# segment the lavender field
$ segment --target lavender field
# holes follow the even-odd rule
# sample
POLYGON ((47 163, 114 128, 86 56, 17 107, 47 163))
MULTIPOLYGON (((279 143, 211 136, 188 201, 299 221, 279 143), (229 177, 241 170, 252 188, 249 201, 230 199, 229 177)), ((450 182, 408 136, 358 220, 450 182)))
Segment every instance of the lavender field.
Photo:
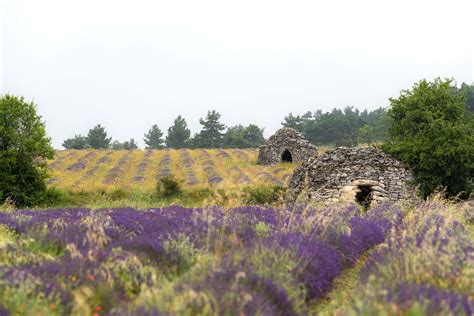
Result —
POLYGON ((175 206, 159 209, 56 209, 40 211, 18 210, 0 213, 0 315, 300 315, 330 314, 345 315, 472 315, 474 303, 472 224, 468 224, 469 208, 436 202, 426 202, 414 209, 403 209, 395 205, 383 204, 365 212, 354 206, 337 206, 320 209, 275 209, 258 207, 189 209, 175 206), (354 270, 358 273, 351 284, 341 288, 336 284, 354 270))

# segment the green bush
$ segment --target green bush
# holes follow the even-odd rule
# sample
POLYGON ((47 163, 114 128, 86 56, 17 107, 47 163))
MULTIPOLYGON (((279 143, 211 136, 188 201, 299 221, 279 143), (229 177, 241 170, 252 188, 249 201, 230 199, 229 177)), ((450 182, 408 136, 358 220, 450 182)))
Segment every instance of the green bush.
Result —
POLYGON ((182 181, 178 179, 172 175, 160 178, 157 182, 156 189, 157 196, 161 198, 168 198, 177 196, 181 194, 182 192, 182 181))
POLYGON ((26 102, 24 98, 8 95, 0 96, 0 202, 10 199, 17 206, 27 206, 38 205, 44 197, 47 191, 45 182, 47 167, 46 160, 53 158, 54 152, 51 146, 51 140, 47 137, 45 125, 41 117, 37 114, 35 104, 26 102))
POLYGON ((388 112, 392 125, 389 131, 389 138, 382 148, 407 165, 413 170, 416 181, 424 197, 428 196, 440 187, 444 188, 447 196, 455 196, 468 197, 471 190, 472 180, 472 174, 474 174, 474 128, 472 124, 465 116, 465 101, 463 95, 452 93, 453 87, 450 80, 436 79, 433 83, 423 80, 413 86, 412 90, 404 90, 398 98, 390 99, 391 106, 388 112))
POLYGON ((122 200, 128 198, 130 195, 130 193, 121 188, 119 188, 110 192, 109 195, 112 201, 122 200))
POLYGON ((276 185, 269 185, 259 184, 257 185, 244 187, 243 192, 243 202, 247 204, 266 205, 276 203, 282 195, 286 189, 282 186, 276 185))
POLYGON ((63 205, 67 203, 69 199, 68 193, 66 191, 59 189, 55 187, 51 187, 53 188, 48 188, 44 194, 40 202, 41 206, 53 207, 59 205, 63 205))

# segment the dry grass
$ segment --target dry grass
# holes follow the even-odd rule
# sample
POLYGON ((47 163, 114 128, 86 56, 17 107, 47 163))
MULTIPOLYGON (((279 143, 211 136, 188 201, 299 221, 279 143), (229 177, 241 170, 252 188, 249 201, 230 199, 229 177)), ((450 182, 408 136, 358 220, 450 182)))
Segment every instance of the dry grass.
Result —
POLYGON ((192 167, 186 169, 183 164, 183 150, 154 150, 146 157, 146 150, 123 151, 95 150, 72 150, 56 152, 55 159, 49 161, 51 179, 49 185, 70 191, 91 191, 102 190, 111 191, 115 189, 149 191, 154 189, 157 178, 168 169, 170 173, 185 181, 186 173, 193 173, 197 181, 191 184, 183 184, 188 188, 207 188, 227 190, 239 189, 244 186, 255 184, 286 184, 296 164, 281 164, 274 166, 262 166, 256 165, 258 150, 254 149, 199 149, 187 151, 192 160, 192 167))

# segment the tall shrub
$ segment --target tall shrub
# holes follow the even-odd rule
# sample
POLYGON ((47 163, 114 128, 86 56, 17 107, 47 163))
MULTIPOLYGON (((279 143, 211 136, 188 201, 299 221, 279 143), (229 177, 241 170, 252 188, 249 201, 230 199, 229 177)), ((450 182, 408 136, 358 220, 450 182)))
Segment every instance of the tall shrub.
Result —
POLYGON ((34 103, 25 101, 23 97, 19 97, 10 95, 5 95, 0 98, 0 199, 3 201, 9 198, 17 205, 33 205, 39 202, 44 196, 46 192, 46 187, 45 180, 47 176, 46 171, 46 159, 52 158, 54 153, 50 139, 46 134, 45 125, 41 117, 37 113, 36 107, 34 103))
POLYGON ((445 188, 448 196, 460 195, 465 197, 469 195, 471 189, 474 160, 474 138, 473 127, 465 115, 465 104, 464 95, 452 93, 453 89, 452 80, 444 80, 437 78, 433 82, 422 80, 415 84, 411 90, 403 90, 398 98, 390 99, 391 105, 388 114, 392 124, 389 133, 389 140, 382 146, 385 150, 411 167, 414 172, 416 181, 419 185, 422 193, 425 197, 441 186, 445 188))

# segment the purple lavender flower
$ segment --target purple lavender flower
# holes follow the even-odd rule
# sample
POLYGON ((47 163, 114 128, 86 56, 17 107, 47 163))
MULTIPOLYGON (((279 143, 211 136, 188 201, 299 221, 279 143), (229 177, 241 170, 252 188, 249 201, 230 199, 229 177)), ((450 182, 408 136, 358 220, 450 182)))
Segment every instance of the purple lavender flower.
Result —
POLYGON ((426 311, 428 315, 439 315, 448 310, 454 314, 459 315, 472 315, 474 308, 474 302, 466 295, 460 294, 455 292, 426 285, 403 282, 394 289, 388 291, 387 297, 387 301, 398 305, 403 308, 407 308, 415 302, 419 302, 424 306, 426 306, 426 311))

